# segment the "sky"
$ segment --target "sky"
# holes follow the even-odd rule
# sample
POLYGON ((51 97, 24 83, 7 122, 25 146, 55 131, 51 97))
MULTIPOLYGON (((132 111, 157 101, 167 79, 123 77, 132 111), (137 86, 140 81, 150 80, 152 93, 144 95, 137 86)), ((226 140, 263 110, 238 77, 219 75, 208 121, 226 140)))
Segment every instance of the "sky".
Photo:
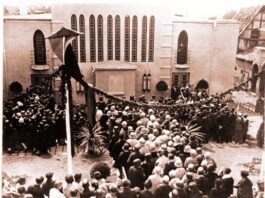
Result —
POLYGON ((177 13, 182 14, 187 17, 200 17, 205 18, 209 17, 216 16, 220 18, 227 12, 232 10, 239 11, 240 8, 253 6, 265 4, 265 0, 25 0, 4 0, 4 5, 13 5, 20 6, 22 5, 27 6, 33 4, 43 4, 48 5, 52 3, 141 3, 148 4, 163 4, 160 6, 165 6, 165 10, 168 9, 175 9, 177 13))

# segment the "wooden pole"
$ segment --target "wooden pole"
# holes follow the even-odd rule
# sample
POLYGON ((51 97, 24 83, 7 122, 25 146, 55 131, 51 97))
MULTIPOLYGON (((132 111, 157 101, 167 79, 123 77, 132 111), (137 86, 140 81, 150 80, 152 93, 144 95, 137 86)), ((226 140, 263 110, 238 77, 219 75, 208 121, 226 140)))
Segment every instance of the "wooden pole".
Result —
POLYGON ((67 88, 66 91, 66 109, 65 107, 66 115, 66 128, 67 144, 67 154, 68 174, 72 174, 72 161, 71 144, 71 134, 70 130, 71 132, 70 123, 70 113, 69 109, 70 111, 69 98, 69 92, 67 88))

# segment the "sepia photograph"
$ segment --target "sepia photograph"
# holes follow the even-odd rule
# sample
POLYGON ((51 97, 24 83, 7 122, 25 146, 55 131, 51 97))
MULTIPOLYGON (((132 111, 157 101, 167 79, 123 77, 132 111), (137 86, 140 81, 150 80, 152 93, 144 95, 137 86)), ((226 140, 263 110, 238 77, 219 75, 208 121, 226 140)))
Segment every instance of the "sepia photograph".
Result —
POLYGON ((148 0, 100 1, 62 0, 47 1, 41 0, 29 1, 9 0, 2 3, 2 23, 3 31, 2 42, 1 131, 1 184, 0 195, 5 198, 264 198, 265 162, 264 135, 265 58, 265 2, 261 0, 218 0, 154 1, 148 0))

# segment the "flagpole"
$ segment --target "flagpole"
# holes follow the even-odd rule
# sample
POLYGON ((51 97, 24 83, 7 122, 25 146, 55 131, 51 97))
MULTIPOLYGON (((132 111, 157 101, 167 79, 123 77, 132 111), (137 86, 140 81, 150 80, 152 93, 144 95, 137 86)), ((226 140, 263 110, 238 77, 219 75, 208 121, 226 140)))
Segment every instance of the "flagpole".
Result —
MULTIPOLYGON (((72 174, 72 162, 71 141, 71 136, 70 119, 70 107, 69 98, 69 94, 68 85, 66 88, 66 106, 65 110, 66 114, 66 120, 65 118, 66 124, 66 128, 67 146, 67 160, 68 174, 72 174)), ((63 64, 65 64, 65 59, 64 55, 65 49, 65 37, 63 37, 63 64)), ((68 83, 68 82, 69 81, 65 82, 68 83)), ((66 78, 68 78, 67 76, 66 78)))

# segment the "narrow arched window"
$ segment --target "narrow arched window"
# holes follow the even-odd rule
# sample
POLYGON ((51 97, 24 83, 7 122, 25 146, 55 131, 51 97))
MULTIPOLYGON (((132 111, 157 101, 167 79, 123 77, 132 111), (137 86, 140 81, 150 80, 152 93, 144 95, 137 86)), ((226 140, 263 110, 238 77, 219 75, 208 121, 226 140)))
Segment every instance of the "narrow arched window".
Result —
POLYGON ((132 39, 132 62, 137 62, 137 39, 138 25, 138 21, 136 16, 133 16, 133 24, 132 39))
POLYGON ((120 60, 120 16, 117 15, 115 18, 115 60, 120 60))
POLYGON ((100 62, 104 60, 104 56, 103 43, 103 19, 102 15, 99 15, 98 18, 97 22, 98 24, 97 23, 98 27, 98 61, 100 62))
POLYGON ((125 61, 129 62, 130 60, 130 20, 129 16, 126 16, 125 19, 125 61))
POLYGON ((34 55, 35 65, 46 65, 46 53, 45 38, 43 33, 39 30, 37 30, 34 34, 33 40, 34 48, 34 55))
POLYGON ((187 31, 182 31, 179 36, 178 41, 177 58, 177 64, 187 64, 187 60, 188 44, 188 36, 186 32, 187 31))
POLYGON ((96 62, 96 46, 95 31, 95 18, 92 14, 89 19, 89 26, 90 30, 89 28, 90 34, 90 62, 96 62))
POLYGON ((154 60, 154 42, 155 26, 155 20, 154 16, 151 16, 150 20, 149 33, 149 55, 148 60, 149 62, 153 62, 154 60))
POLYGON ((108 60, 113 60, 113 20, 111 15, 109 15, 107 21, 107 40, 108 56, 108 60))
POLYGON ((80 15, 79 22, 79 28, 81 33, 82 33, 84 34, 80 35, 80 61, 82 62, 86 62, 86 46, 85 31, 85 20, 84 15, 80 15))
MULTIPOLYGON (((72 45, 75 56, 77 61, 78 61, 78 41, 79 40, 75 39, 72 41, 72 45)), ((71 29, 75 30, 76 32, 77 30, 77 19, 76 15, 73 14, 71 17, 71 29)))
POLYGON ((147 18, 145 15, 142 20, 142 45, 141 60, 142 62, 146 62, 146 56, 147 40, 147 18))

